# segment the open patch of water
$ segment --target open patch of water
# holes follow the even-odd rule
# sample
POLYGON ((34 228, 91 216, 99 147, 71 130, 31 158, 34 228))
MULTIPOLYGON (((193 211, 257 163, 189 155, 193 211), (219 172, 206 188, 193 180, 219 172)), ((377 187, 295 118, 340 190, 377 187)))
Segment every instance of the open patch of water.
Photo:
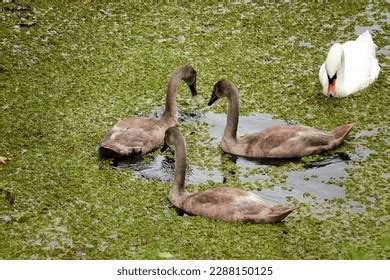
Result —
MULTIPOLYGON (((167 182, 172 182, 174 175, 174 156, 159 155, 150 162, 145 162, 142 158, 134 159, 118 160, 114 160, 112 165, 114 169, 129 169, 133 170, 134 175, 144 179, 151 180, 155 180, 167 182)), ((201 184, 206 183, 210 181, 223 183, 223 178, 222 174, 217 168, 210 171, 201 170, 197 167, 193 165, 189 164, 186 175, 186 184, 201 184)))
POLYGON ((337 153, 324 160, 310 163, 304 166, 304 170, 291 171, 283 174, 287 176, 286 183, 282 185, 278 185, 272 189, 264 189, 257 191, 253 191, 263 197, 272 201, 275 203, 283 204, 287 202, 289 197, 293 197, 299 201, 308 202, 312 201, 321 202, 336 198, 341 198, 345 197, 345 190, 343 187, 331 182, 344 179, 345 175, 344 169, 348 167, 348 162, 350 158, 348 154, 341 153, 337 153))
POLYGON ((362 34, 367 30, 372 34, 376 32, 383 32, 383 28, 378 24, 374 24, 370 26, 355 26, 355 31, 354 33, 358 36, 362 34))
POLYGON ((355 134, 355 138, 366 137, 370 137, 374 136, 378 134, 379 130, 378 128, 374 128, 370 130, 361 130, 355 134))

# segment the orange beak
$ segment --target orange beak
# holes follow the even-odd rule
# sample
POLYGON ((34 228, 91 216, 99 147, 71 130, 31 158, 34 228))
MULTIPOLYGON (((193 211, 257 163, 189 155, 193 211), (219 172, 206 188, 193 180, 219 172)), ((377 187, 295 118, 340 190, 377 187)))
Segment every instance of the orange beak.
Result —
POLYGON ((335 90, 336 84, 336 79, 334 79, 328 86, 328 94, 330 97, 334 97, 336 94, 335 90))

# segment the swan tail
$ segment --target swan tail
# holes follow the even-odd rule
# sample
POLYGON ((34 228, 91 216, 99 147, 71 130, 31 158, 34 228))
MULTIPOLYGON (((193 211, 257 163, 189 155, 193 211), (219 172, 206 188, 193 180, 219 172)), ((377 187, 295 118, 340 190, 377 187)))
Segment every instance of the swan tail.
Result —
POLYGON ((379 67, 378 60, 375 58, 373 58, 372 61, 372 65, 370 77, 370 82, 376 80, 379 75, 380 69, 380 65, 379 67))
POLYGON ((359 36, 357 39, 357 41, 364 41, 374 44, 373 39, 372 41, 372 37, 369 31, 370 30, 366 30, 365 32, 360 35, 359 36))
POLYGON ((340 142, 343 141, 353 127, 355 125, 351 124, 345 124, 347 125, 342 125, 334 129, 332 132, 334 135, 336 139, 340 140, 340 142))
POLYGON ((289 206, 281 205, 277 205, 279 206, 275 206, 271 207, 270 212, 268 215, 267 220, 267 222, 273 223, 274 222, 279 222, 283 220, 285 218, 293 211, 297 208, 289 206))
POLYGON ((377 46, 373 41, 372 37, 368 30, 359 36, 357 40, 361 43, 363 47, 365 47, 369 54, 371 66, 371 71, 369 76, 367 82, 362 88, 367 86, 372 82, 377 79, 378 76, 380 71, 380 67, 377 60, 376 55, 377 46))
POLYGON ((371 56, 375 58, 375 54, 378 47, 377 46, 374 42, 370 33, 367 29, 365 32, 358 37, 357 41, 367 48, 371 56))

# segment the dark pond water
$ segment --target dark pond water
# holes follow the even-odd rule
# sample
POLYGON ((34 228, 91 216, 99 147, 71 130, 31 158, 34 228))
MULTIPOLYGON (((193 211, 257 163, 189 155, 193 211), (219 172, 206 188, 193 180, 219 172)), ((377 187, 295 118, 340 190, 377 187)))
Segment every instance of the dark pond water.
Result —
MULTIPOLYGON (((150 162, 144 162, 142 159, 134 160, 114 161, 113 166, 116 169, 132 169, 135 175, 141 178, 151 180, 158 180, 167 182, 171 181, 174 175, 174 154, 170 155, 160 155, 156 157, 150 162)), ((200 184, 205 183, 208 181, 219 182, 223 183, 223 177, 221 172, 216 169, 209 171, 202 170, 197 167, 193 165, 189 164, 186 175, 186 184, 200 184)))

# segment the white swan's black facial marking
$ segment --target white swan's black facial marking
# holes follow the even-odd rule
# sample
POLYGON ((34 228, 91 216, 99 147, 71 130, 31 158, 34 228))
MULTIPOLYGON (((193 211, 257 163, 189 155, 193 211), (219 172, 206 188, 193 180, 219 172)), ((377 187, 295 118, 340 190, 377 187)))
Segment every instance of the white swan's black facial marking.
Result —
POLYGON ((334 77, 330 77, 328 73, 327 75, 328 79, 328 93, 329 97, 334 97, 336 94, 336 84, 337 76, 337 72, 332 76, 334 77))
POLYGON ((334 83, 332 82, 337 79, 337 72, 333 75, 332 79, 329 75, 328 73, 327 75, 328 79, 328 83, 330 84, 334 83))

